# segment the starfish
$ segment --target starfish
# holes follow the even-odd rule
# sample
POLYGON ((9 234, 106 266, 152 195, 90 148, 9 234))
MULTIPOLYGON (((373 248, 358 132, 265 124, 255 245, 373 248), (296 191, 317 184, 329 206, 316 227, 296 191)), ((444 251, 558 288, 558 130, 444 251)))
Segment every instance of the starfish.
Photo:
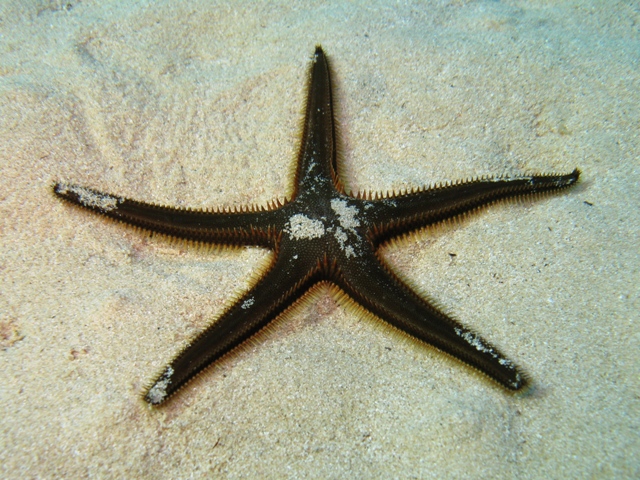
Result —
POLYGON ((380 246, 398 236, 462 214, 501 199, 562 189, 577 183, 580 173, 577 169, 570 173, 472 179, 397 193, 353 193, 346 190, 339 176, 330 68, 322 48, 317 45, 311 66, 305 120, 291 198, 261 206, 207 210, 181 209, 141 202, 67 183, 55 183, 53 190, 56 195, 68 201, 125 223, 178 238, 234 246, 260 246, 273 250, 272 260, 256 284, 192 341, 156 378, 143 396, 149 404, 159 405, 207 367, 265 327, 320 281, 330 283, 364 308, 392 326, 461 360, 514 392, 528 386, 528 377, 495 347, 422 298, 396 276, 379 254, 380 246))

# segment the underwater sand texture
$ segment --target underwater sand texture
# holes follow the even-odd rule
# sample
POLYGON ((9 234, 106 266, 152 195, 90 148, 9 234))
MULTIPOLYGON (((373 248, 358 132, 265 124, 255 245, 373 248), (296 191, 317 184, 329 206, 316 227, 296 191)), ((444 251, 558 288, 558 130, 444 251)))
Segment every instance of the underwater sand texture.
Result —
POLYGON ((404 478, 632 478, 640 476, 640 448, 639 313, 640 112, 640 10, 626 2, 432 2, 403 5, 392 3, 311 3, 295 10, 285 3, 224 5, 213 2, 29 2, 0 5, 0 272, 0 477, 93 477, 404 478), (498 204, 460 219, 419 232, 383 250, 386 259, 412 286, 499 348, 529 374, 535 386, 528 395, 514 395, 455 359, 398 335, 353 307, 339 305, 326 289, 319 288, 266 331, 205 372, 161 408, 149 408, 140 397, 155 374, 244 289, 269 254, 263 250, 204 247, 150 235, 62 203, 50 192, 54 180, 67 181, 140 200, 187 207, 258 204, 286 196, 299 142, 308 67, 315 45, 321 43, 332 62, 346 184, 353 190, 395 190, 480 175, 582 170, 581 184, 565 193, 498 204))

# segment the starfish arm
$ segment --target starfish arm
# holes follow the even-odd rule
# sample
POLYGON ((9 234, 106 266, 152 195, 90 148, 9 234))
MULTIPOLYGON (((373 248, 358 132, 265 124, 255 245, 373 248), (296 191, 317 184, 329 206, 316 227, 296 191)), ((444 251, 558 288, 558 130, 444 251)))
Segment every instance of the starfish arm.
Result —
POLYGON ((280 255, 258 284, 239 299, 217 320, 186 347, 164 370, 151 386, 143 398, 152 405, 158 405, 162 403, 203 370, 262 329, 293 303, 309 286, 317 269, 305 270, 300 268, 286 256, 280 255))
POLYGON ((315 52, 310 74, 305 118, 302 139, 294 184, 294 197, 310 189, 330 191, 340 184, 337 173, 336 139, 329 64, 322 48, 318 46, 315 52))
POLYGON ((513 363, 502 355, 497 349, 486 342, 477 334, 469 330, 422 299, 382 265, 374 254, 364 262, 359 262, 357 278, 342 277, 340 285, 350 297, 385 321, 402 331, 420 340, 430 344, 476 368, 511 390, 519 390, 526 385, 526 377, 520 373, 513 363))
POLYGON ((366 201, 375 227, 374 235, 381 241, 399 233, 434 223, 463 213, 498 200, 532 194, 563 189, 577 183, 580 173, 577 169, 570 173, 562 175, 537 175, 515 178, 480 179, 428 189, 422 189, 399 196, 366 201))
POLYGON ((81 186, 58 183, 52 187, 56 195, 70 202, 125 223, 153 231, 187 239, 237 245, 258 245, 272 247, 274 237, 270 221, 272 212, 265 210, 247 209, 238 211, 220 212, 213 212, 171 208, 136 201, 104 193, 81 186))

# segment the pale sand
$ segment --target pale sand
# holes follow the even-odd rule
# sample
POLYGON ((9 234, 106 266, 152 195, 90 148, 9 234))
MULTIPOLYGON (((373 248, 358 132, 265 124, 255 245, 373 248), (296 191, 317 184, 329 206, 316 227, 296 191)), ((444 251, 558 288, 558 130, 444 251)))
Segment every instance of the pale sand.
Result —
POLYGON ((0 233, 0 342, 0 477, 190 478, 203 476, 261 478, 631 478, 640 476, 639 291, 640 127, 639 10, 628 2, 585 2, 436 2, 432 5, 358 7, 350 2, 293 9, 286 6, 214 7, 212 2, 35 2, 4 2, 0 8, 0 233), (315 43, 321 43, 333 62, 347 182, 354 189, 386 190, 488 174, 583 170, 582 184, 565 194, 498 205, 463 220, 428 230, 386 250, 388 261, 413 285, 500 348, 531 375, 536 387, 529 396, 514 396, 465 365, 434 350, 403 339, 320 290, 260 337, 207 371, 164 407, 151 410, 140 398, 148 381, 244 287, 268 254, 255 249, 208 251, 148 235, 71 207, 53 197, 50 186, 59 179, 138 199, 191 207, 261 203, 285 195, 297 151, 308 67, 315 43))

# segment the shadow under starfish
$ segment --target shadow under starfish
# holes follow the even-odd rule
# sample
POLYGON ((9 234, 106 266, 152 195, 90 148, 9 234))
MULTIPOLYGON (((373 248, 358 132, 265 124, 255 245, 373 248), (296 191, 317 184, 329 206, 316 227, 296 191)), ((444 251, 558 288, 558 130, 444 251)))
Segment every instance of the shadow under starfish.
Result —
POLYGON ((356 302, 391 325, 468 363, 511 390, 519 390, 527 385, 527 378, 513 363, 478 335, 432 306, 403 283, 388 267, 378 253, 380 245, 394 237, 461 214, 500 199, 561 189, 577 183, 579 170, 563 175, 534 175, 515 178, 484 178, 430 188, 422 188, 403 194, 372 194, 346 192, 338 176, 335 126, 329 64, 322 49, 317 46, 311 68, 305 122, 291 199, 268 207, 254 206, 239 209, 210 211, 182 209, 144 203, 65 183, 57 183, 53 190, 59 197, 125 223, 185 239, 236 246, 247 245, 267 247, 274 252, 272 263, 257 283, 186 347, 163 371, 145 394, 144 399, 152 405, 159 405, 205 368, 263 328, 297 300, 313 285, 321 281, 332 282, 356 302))

